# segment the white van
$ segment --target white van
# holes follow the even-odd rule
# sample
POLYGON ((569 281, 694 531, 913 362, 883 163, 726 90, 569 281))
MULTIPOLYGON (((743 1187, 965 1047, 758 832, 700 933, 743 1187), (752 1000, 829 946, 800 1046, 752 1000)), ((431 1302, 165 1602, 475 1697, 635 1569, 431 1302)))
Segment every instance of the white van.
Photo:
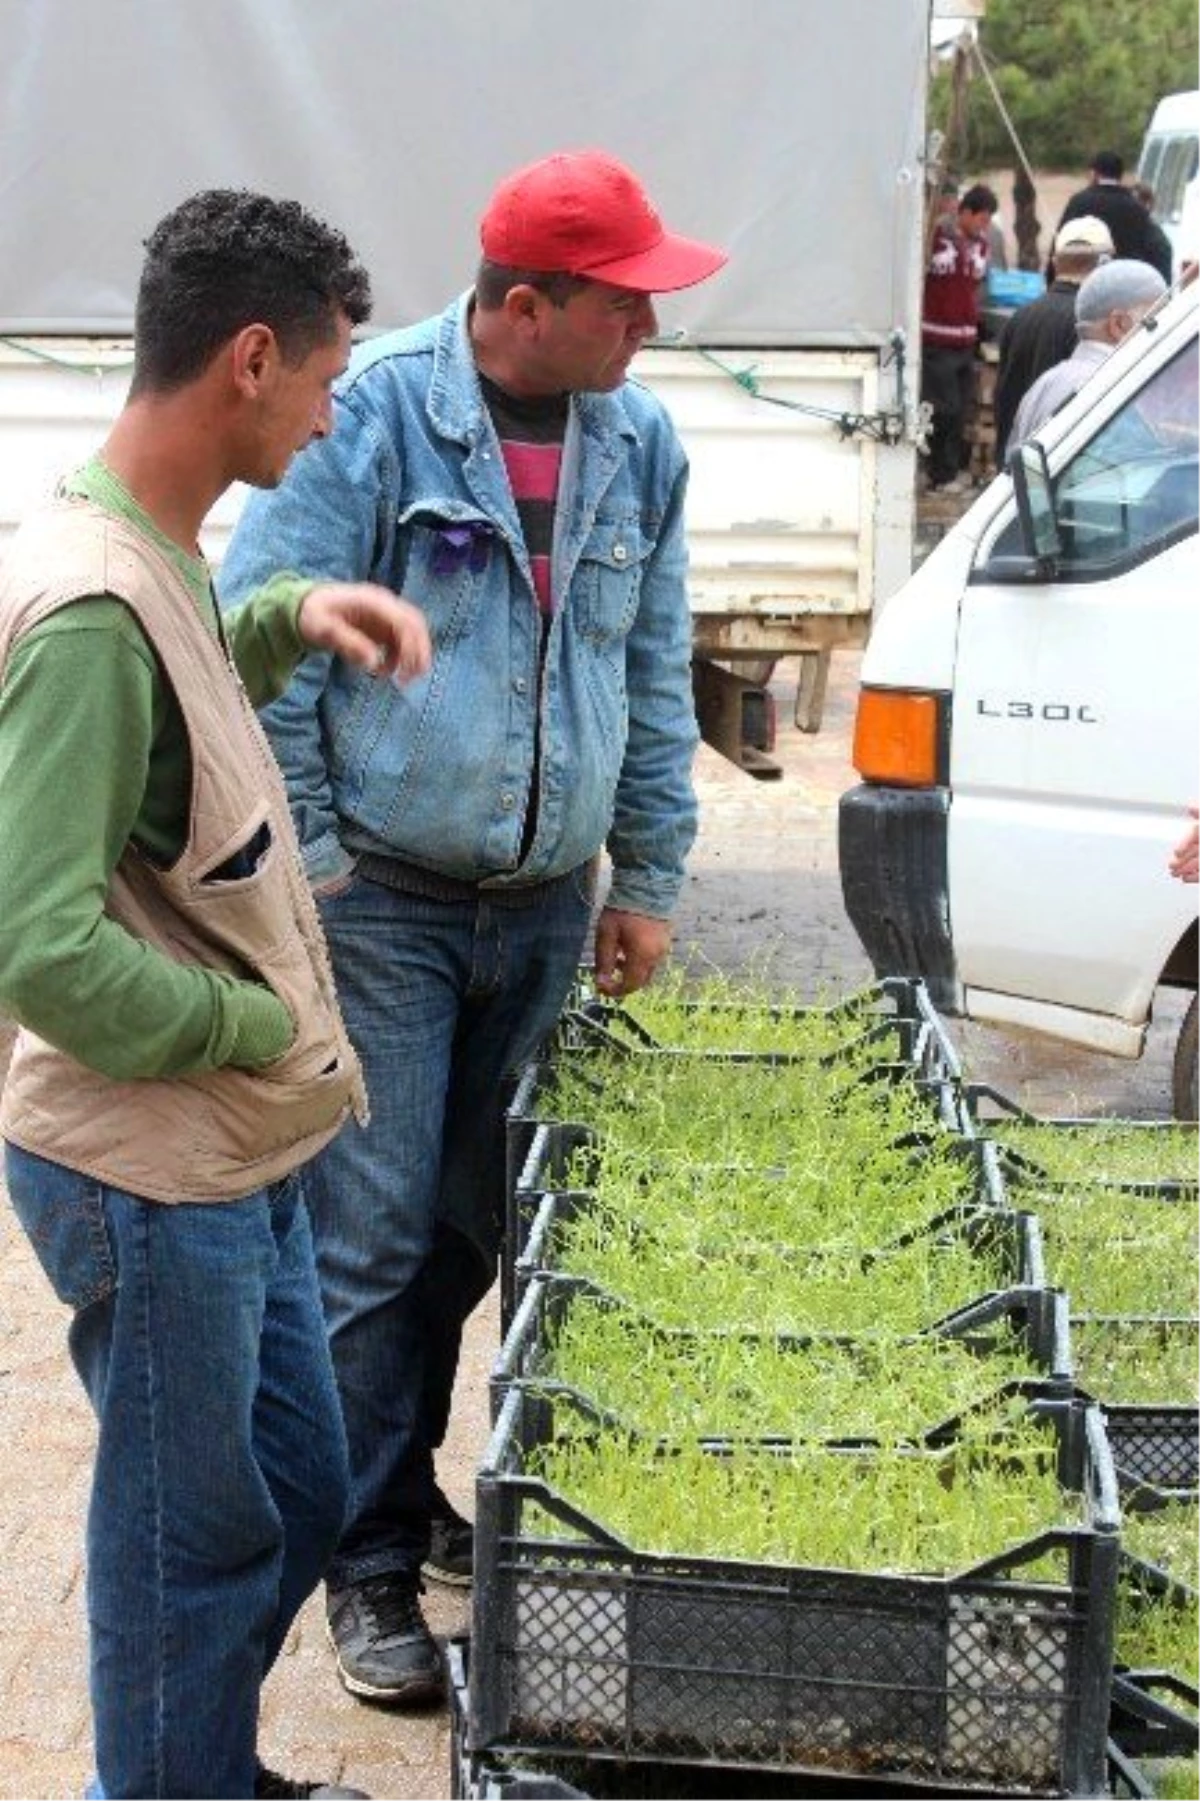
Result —
POLYGON ((1176 1055, 1175 1105, 1182 1117, 1196 1115, 1197 889, 1170 878, 1165 865, 1200 794, 1200 559, 1197 532, 1197 283, 1165 299, 986 490, 880 615, 864 658, 854 760, 864 782, 843 797, 840 822, 842 884, 846 908, 879 974, 922 974, 945 1011, 1036 1031, 1125 1057, 1140 1055, 1157 986, 1165 983, 1194 991, 1176 1055))
POLYGON ((1183 259, 1200 257, 1200 90, 1167 95, 1158 103, 1145 137, 1138 164, 1137 176, 1155 190, 1154 218, 1171 241, 1177 275, 1183 259))

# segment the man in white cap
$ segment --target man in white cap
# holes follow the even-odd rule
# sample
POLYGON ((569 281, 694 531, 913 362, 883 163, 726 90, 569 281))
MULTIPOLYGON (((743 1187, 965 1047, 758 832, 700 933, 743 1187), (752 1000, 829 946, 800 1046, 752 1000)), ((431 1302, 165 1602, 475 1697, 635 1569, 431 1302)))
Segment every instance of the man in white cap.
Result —
POLYGON ((607 848, 614 873, 594 934, 597 984, 627 994, 646 983, 669 948, 671 916, 697 820, 690 771, 695 745, 684 527, 685 454, 659 400, 627 376, 632 358, 657 329, 652 295, 697 284, 723 266, 724 252, 667 230, 636 175, 604 152, 550 155, 500 181, 481 220, 482 259, 472 288, 436 317, 362 345, 335 394, 336 430, 300 481, 287 477, 266 505, 245 509, 222 572, 222 600, 237 600, 267 571, 354 571, 410 596, 426 614, 435 647, 430 675, 385 705, 333 663, 311 670, 264 717, 285 776, 351 1036, 364 1064, 371 1101, 370 1126, 343 1134, 306 1183, 352 1466, 351 1511, 328 1574, 329 1629, 341 1682, 360 1698, 401 1708, 430 1703, 444 1693, 443 1665, 419 1606, 420 1576, 470 1583, 473 1532, 435 1485, 434 1455, 446 1428, 463 1324, 493 1279, 504 1196, 503 1102, 507 1082, 555 1023, 577 968, 590 920, 599 851, 607 848))
POLYGON ((997 467, 1002 468, 1018 406, 1030 387, 1045 371, 1070 356, 1077 344, 1075 302, 1081 282, 1114 254, 1112 238, 1104 222, 1093 216, 1082 216, 1063 226, 1054 240, 1055 279, 1044 295, 1015 312, 1005 325, 999 342, 999 359, 994 401, 997 467))
POLYGON ((1157 270, 1137 259, 1119 259, 1104 264, 1080 285, 1075 305, 1078 344, 1072 355, 1045 372, 1029 390, 1018 409, 1011 436, 1012 446, 1023 444, 1076 394, 1098 367, 1167 291, 1167 284, 1157 270))

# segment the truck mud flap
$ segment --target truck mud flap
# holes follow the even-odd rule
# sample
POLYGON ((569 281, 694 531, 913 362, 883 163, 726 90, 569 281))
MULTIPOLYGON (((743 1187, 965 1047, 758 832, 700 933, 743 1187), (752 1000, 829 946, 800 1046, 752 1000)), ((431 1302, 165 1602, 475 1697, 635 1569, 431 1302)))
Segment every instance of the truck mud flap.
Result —
POLYGON ((916 976, 924 979, 935 1006, 950 1014, 958 1011, 960 992, 953 950, 948 899, 947 854, 949 791, 943 788, 912 790, 862 784, 848 791, 841 799, 839 814, 839 855, 844 906, 879 976, 916 976))

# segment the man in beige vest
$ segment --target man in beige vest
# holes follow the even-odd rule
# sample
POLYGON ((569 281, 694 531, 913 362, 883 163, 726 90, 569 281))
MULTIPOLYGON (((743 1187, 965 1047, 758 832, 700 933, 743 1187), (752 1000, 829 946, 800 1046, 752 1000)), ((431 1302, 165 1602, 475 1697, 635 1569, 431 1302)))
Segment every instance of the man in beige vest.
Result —
POLYGON ((282 691, 311 647, 404 680, 428 667, 429 639, 421 614, 381 588, 277 577, 221 626, 196 535, 209 508, 232 481, 275 486, 296 453, 331 429, 331 385, 346 364, 352 327, 369 315, 369 282, 343 238, 292 203, 218 190, 185 201, 150 236, 139 290, 131 397, 104 447, 18 535, 0 577, 0 1004, 21 1026, 1 1112, 11 1201, 60 1299, 72 1308, 70 1352, 98 1416, 99 1438, 88 1526, 88 1603, 98 1793, 113 1797, 348 1794, 273 1775, 255 1757, 260 1684, 337 1540, 347 1499, 347 1454, 296 1169, 366 1107, 361 1075, 339 1015, 320 925, 301 869, 281 781, 252 709, 282 691))

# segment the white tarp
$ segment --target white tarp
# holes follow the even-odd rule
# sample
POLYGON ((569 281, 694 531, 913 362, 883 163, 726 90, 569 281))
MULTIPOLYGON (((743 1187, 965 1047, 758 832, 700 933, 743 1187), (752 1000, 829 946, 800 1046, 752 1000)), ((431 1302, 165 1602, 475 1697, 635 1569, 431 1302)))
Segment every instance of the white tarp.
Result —
POLYGON ((929 0, 603 0, 587 7, 568 0, 465 0, 0 0, 0 332, 121 334, 129 331, 142 241, 154 223, 186 194, 207 186, 244 186, 298 198, 343 229, 372 273, 378 327, 423 317, 470 283, 478 253, 477 220, 494 181, 517 165, 558 148, 603 147, 635 166, 673 228, 726 246, 731 265, 708 285, 662 302, 662 324, 715 344, 877 343, 912 320, 916 292, 929 0))

